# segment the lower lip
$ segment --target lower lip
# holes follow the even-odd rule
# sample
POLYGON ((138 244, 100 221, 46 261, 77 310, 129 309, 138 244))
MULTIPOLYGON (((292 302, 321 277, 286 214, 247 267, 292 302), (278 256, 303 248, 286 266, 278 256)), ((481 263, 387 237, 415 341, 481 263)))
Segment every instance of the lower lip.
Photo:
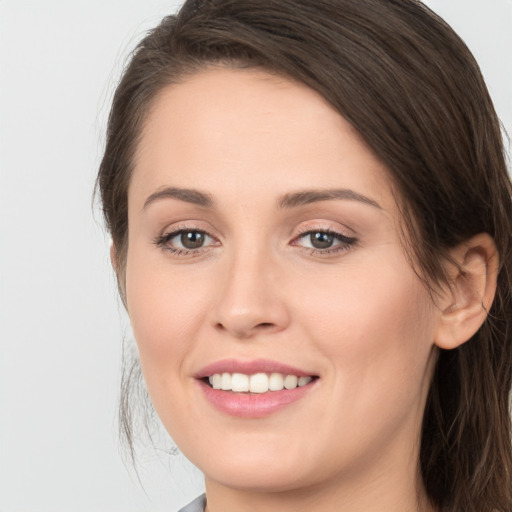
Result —
POLYGON ((214 389, 203 382, 199 381, 200 386, 207 400, 218 410, 226 414, 237 417, 246 418, 262 418, 280 410, 304 397, 311 390, 314 385, 315 381, 304 386, 298 387, 291 390, 273 391, 259 394, 243 393, 236 393, 229 391, 225 391, 214 389))

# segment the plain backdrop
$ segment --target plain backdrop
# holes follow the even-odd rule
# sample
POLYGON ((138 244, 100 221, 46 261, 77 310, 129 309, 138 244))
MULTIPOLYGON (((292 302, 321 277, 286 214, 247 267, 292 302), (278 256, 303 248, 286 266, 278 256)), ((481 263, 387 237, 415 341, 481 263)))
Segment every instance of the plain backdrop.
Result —
MULTIPOLYGON (((117 436, 116 414, 122 338, 131 336, 117 294, 108 258, 108 237, 104 232, 99 213, 91 207, 93 185, 102 147, 110 99, 126 56, 143 34, 182 2, 157 0, 0 0, 0 512, 112 512, 175 511, 202 491, 201 474, 179 455, 160 454, 160 450, 149 448, 141 456, 140 480, 122 461, 117 436)), ((480 63, 499 114, 507 130, 512 134, 512 0, 429 0, 427 4, 447 20, 464 39, 480 63)))

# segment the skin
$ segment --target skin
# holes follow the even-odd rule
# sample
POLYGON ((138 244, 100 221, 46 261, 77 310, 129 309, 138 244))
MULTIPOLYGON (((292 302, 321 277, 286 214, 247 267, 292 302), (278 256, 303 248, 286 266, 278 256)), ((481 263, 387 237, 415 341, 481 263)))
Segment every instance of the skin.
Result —
POLYGON ((427 505, 418 469, 420 429, 428 389, 437 354, 436 337, 445 332, 448 303, 435 304, 407 261, 399 234, 400 219, 386 169, 351 126, 317 94, 305 86, 261 71, 211 68, 163 90, 151 108, 142 133, 129 192, 129 244, 126 263, 126 301, 149 393, 163 424, 185 455, 205 473, 209 512, 333 510, 371 512, 433 510, 427 505), (228 357, 244 361, 265 358, 300 368, 320 377, 302 399, 261 419, 238 418, 219 412, 204 397, 195 375, 206 365, 228 357), (279 204, 287 195, 303 191, 348 190, 368 198, 343 197, 284 207, 279 204), (159 245, 154 240, 175 230, 208 232, 205 245, 195 252, 180 249, 179 236, 159 245), (335 240, 330 252, 312 248, 308 232, 328 230, 355 240, 349 244, 335 240), (210 196, 215 205, 204 206, 166 194, 154 197, 168 187, 197 190, 210 196))

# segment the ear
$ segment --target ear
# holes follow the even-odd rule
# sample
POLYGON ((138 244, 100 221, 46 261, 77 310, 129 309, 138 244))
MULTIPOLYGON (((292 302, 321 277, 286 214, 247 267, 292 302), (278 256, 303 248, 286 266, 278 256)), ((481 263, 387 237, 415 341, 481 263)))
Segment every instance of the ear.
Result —
POLYGON ((437 346, 444 349, 452 349, 459 346, 471 338, 483 324, 491 307, 496 292, 499 258, 494 241, 490 235, 482 233, 465 242, 451 251, 452 262, 450 262, 448 272, 450 279, 450 286, 446 289, 440 304, 441 316, 434 340, 437 346))

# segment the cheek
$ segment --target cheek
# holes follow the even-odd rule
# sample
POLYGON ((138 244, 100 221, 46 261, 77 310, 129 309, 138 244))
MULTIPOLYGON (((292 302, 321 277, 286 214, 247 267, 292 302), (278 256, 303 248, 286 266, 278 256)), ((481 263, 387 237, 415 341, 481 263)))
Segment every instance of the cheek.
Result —
POLYGON ((127 306, 132 328, 138 347, 143 370, 149 388, 153 388, 156 382, 162 385, 180 376, 182 363, 192 346, 190 342, 204 323, 205 299, 208 294, 205 286, 199 287, 194 285, 194 281, 179 273, 170 271, 165 261, 155 261, 138 252, 136 247, 129 252, 127 263, 126 284, 127 306))
MULTIPOLYGON (((333 347, 347 344, 352 347, 373 348, 379 352, 384 348, 383 341, 387 341, 389 346, 394 344, 416 346, 415 340, 419 341, 427 334, 434 318, 435 314, 430 295, 404 260, 403 265, 386 264, 385 269, 382 262, 358 267, 356 272, 350 269, 329 280, 329 288, 324 292, 320 287, 314 295, 308 294, 308 304, 315 306, 313 315, 323 319, 318 323, 320 338, 323 331, 333 329, 339 332, 338 340, 333 340, 333 347)), ((326 339, 333 338, 324 333, 326 339)))
POLYGON ((348 272, 330 281, 328 289, 317 289, 315 293, 308 296, 309 309, 304 311, 303 318, 307 318, 308 337, 317 340, 317 345, 328 358, 337 382, 332 386, 346 393, 349 404, 356 396, 358 403, 377 403, 376 396, 380 397, 383 403, 387 401, 387 396, 401 397, 409 404, 423 394, 429 382, 429 371, 428 362, 432 351, 437 315, 429 294, 404 261, 402 265, 388 264, 384 273, 378 264, 359 269, 358 273, 348 272))
POLYGON ((303 329, 307 331, 306 338, 315 343, 315 349, 328 364, 326 373, 328 377, 322 385, 328 400, 317 413, 318 438, 337 439, 324 448, 327 455, 337 453, 341 459, 366 461, 365 455, 379 452, 389 441, 400 439, 408 446, 416 441, 414 437, 419 432, 435 358, 432 343, 436 320, 436 314, 429 295, 412 271, 405 264, 394 269, 390 264, 383 273, 382 266, 374 265, 359 269, 357 273, 345 273, 328 281, 329 287, 318 288, 308 294, 308 308, 303 308, 303 329))

